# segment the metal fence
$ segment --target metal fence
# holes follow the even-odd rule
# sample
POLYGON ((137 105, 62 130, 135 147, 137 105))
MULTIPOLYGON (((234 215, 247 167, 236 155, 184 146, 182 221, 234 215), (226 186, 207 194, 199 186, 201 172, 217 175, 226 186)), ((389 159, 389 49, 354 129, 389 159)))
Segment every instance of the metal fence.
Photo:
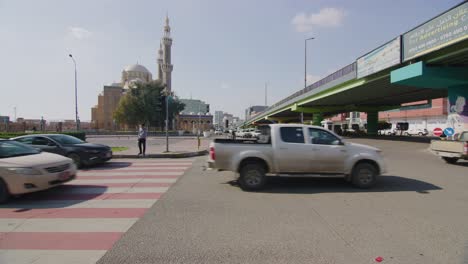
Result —
MULTIPOLYGON (((317 89, 329 83, 347 75, 353 72, 356 72, 357 68, 356 65, 356 61, 350 64, 335 72, 316 82, 310 85, 305 88, 298 91, 291 95, 272 105, 260 114, 256 116, 263 115, 271 111, 276 108, 282 107, 284 105, 290 104, 293 102, 290 102, 305 94, 317 89)), ((256 117, 246 121, 248 122, 256 117)))

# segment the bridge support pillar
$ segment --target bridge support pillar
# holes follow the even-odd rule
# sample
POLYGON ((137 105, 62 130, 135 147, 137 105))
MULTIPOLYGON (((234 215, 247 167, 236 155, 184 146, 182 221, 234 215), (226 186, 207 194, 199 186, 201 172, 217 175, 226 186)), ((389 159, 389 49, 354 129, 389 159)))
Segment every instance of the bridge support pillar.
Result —
POLYGON ((376 111, 372 111, 374 112, 367 112, 367 134, 372 136, 376 136, 378 133, 378 112, 376 111))
POLYGON ((464 131, 468 131, 468 85, 461 85, 459 86, 454 86, 448 87, 448 106, 447 127, 450 127, 454 129, 457 134, 464 131))
POLYGON ((468 130, 468 67, 450 67, 432 66, 428 67, 424 62, 418 62, 398 69, 391 72, 391 83, 401 84, 402 85, 432 89, 447 89, 449 102, 447 124, 446 126, 454 129, 456 133, 468 130))
POLYGON ((323 114, 321 113, 315 113, 313 114, 312 125, 319 126, 323 125, 321 123, 323 120, 323 114))

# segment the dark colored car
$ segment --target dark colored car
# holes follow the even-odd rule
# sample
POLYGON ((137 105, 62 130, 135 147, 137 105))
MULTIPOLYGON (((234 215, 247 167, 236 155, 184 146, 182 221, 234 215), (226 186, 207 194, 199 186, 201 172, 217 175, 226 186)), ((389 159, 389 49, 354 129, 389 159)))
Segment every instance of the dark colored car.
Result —
POLYGON ((30 145, 35 148, 40 149, 43 151, 62 155, 71 158, 75 163, 79 167, 96 164, 103 163, 111 159, 112 157, 112 151, 110 147, 105 145, 90 143, 88 143, 72 136, 60 134, 37 134, 33 135, 29 135, 17 137, 12 139, 19 142, 30 145))

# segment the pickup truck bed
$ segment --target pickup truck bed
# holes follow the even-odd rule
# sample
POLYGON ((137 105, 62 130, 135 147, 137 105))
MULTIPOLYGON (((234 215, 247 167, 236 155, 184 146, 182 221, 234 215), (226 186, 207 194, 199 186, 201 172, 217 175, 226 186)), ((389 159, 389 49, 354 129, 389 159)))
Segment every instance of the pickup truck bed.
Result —
POLYGON ((451 164, 456 163, 460 159, 468 159, 468 132, 464 132, 459 135, 458 140, 432 140, 431 143, 430 148, 433 153, 439 156, 447 162, 451 164))

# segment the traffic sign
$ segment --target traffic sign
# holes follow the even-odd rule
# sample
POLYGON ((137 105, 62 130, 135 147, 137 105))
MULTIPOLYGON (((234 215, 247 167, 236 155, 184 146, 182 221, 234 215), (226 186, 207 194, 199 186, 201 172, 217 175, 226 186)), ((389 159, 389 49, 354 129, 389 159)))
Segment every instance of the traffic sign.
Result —
POLYGON ((437 127, 437 129, 436 127, 433 131, 433 134, 436 136, 441 136, 443 133, 442 129, 437 127))
POLYGON ((444 130, 444 134, 447 136, 452 136, 455 132, 453 128, 449 127, 444 130))

